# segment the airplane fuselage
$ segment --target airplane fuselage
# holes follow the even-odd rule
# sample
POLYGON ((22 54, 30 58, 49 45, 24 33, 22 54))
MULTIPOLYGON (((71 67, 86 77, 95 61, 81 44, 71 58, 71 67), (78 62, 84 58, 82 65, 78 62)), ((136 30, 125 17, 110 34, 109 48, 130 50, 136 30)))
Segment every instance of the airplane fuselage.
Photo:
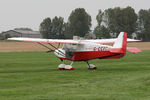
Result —
POLYGON ((122 53, 111 53, 108 49, 112 48, 112 46, 98 44, 92 43, 93 44, 89 43, 91 44, 81 45, 73 45, 67 46, 66 44, 61 48, 57 50, 55 50, 54 54, 59 58, 63 60, 79 61, 86 61, 92 59, 114 59, 123 57, 126 54, 122 53))

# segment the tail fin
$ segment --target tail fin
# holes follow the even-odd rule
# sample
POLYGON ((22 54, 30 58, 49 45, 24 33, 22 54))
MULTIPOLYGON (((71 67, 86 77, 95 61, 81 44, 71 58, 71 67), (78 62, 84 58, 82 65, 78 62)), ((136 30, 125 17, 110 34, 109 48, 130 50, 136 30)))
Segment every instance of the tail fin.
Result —
POLYGON ((113 53, 126 53, 127 43, 127 33, 125 32, 121 32, 118 37, 113 46, 109 51, 113 53))

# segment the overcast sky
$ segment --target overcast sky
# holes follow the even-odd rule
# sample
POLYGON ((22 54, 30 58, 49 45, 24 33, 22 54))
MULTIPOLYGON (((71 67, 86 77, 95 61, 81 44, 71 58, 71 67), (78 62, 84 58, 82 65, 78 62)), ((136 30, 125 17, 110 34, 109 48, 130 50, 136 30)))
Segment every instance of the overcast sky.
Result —
POLYGON ((95 18, 98 13, 98 11, 99 9, 104 10, 108 8, 121 7, 125 7, 130 6, 134 8, 137 13, 140 9, 149 9, 150 7, 150 0, 0 0, 0 32, 3 31, 11 30, 12 29, 22 27, 28 27, 33 29, 34 30, 39 30, 39 26, 43 19, 47 17, 53 18, 55 16, 59 16, 64 17, 65 21, 67 21, 70 14, 75 8, 85 8, 88 13, 92 16, 92 28, 94 28, 95 27, 97 23, 95 18))

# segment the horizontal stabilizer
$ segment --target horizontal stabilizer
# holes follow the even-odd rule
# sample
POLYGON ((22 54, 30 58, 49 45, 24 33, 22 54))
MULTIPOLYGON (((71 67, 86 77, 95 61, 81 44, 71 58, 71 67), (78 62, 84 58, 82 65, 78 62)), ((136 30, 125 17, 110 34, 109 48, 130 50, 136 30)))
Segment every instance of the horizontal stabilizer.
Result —
POLYGON ((132 53, 137 53, 141 52, 141 50, 137 48, 127 48, 127 52, 128 51, 132 53))

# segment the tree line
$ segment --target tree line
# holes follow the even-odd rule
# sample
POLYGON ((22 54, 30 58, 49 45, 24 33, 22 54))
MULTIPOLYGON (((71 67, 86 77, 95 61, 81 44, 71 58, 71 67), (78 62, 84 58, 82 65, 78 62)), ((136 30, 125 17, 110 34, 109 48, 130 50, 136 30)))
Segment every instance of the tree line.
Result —
POLYGON ((91 16, 86 12, 84 8, 78 8, 73 11, 72 12, 69 17, 67 23, 64 22, 64 18, 61 17, 57 17, 57 16, 52 19, 50 18, 49 17, 44 19, 40 25, 40 33, 42 33, 43 37, 43 38, 60 39, 64 39, 69 38, 69 39, 73 37, 74 35, 83 37, 90 29, 91 25, 91 16))
MULTIPOLYGON (((132 33, 136 33, 138 38, 138 39, 142 39, 144 41, 150 41, 150 9, 148 10, 141 9, 137 14, 133 8, 128 6, 129 7, 123 8, 117 7, 104 10, 105 11, 99 10, 99 11, 96 17, 97 22, 97 26, 95 27, 93 32, 96 36, 98 38, 109 38, 113 37, 109 34, 111 33, 116 34, 116 36, 122 31, 123 31, 128 33, 128 37, 131 38, 132 37, 132 33)), ((52 19, 48 17, 43 20, 40 25, 40 32, 42 33, 43 37, 43 38, 58 39, 69 39, 73 37, 74 35, 77 36, 84 37, 89 31, 91 27, 91 16, 86 12, 84 8, 78 8, 74 10, 73 10, 70 15, 67 22, 64 22, 64 18, 60 17, 57 17, 57 16, 52 19)))

